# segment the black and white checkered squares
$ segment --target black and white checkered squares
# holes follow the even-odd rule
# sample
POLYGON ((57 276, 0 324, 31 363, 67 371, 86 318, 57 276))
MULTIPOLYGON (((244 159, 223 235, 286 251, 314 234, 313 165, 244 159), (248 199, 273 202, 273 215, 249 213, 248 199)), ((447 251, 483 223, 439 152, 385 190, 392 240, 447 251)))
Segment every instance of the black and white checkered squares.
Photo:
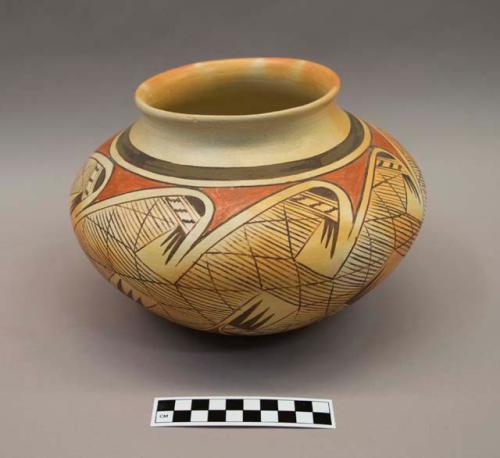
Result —
POLYGON ((330 400, 320 399, 304 399, 282 398, 256 397, 199 397, 186 398, 159 398, 155 399, 151 426, 254 426, 328 428, 335 428, 332 404, 330 400))

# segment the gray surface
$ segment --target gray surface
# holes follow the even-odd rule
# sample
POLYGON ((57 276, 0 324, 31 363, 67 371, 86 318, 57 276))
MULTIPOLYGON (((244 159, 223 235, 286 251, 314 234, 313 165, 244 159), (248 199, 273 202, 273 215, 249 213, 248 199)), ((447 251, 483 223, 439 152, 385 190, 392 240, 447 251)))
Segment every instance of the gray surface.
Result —
POLYGON ((189 457, 193 456, 244 457, 497 457, 500 402, 498 267, 499 109, 500 105, 498 47, 500 40, 496 2, 464 1, 218 1, 170 1, 0 2, 1 89, 1 277, 2 305, 0 311, 0 457, 189 457), (301 332, 255 340, 223 338, 187 331, 148 314, 104 282, 83 256, 72 233, 67 210, 67 193, 74 174, 94 147, 137 116, 131 97, 135 86, 146 77, 168 67, 209 58, 255 55, 294 56, 317 60, 337 70, 344 81, 339 100, 345 107, 395 134, 413 153, 424 171, 429 189, 429 209, 423 231, 405 262, 382 286, 344 313, 301 332), (320 431, 240 429, 152 429, 147 426, 154 395, 213 394, 281 394, 334 398, 339 429, 320 431))

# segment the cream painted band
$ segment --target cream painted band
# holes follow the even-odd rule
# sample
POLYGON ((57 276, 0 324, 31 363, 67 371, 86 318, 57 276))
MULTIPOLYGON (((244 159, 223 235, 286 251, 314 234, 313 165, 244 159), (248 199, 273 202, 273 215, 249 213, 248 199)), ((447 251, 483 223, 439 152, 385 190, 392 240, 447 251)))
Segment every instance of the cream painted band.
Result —
POLYGON ((207 187, 239 187, 256 186, 285 183, 308 179, 319 176, 340 168, 348 164, 360 156, 368 147, 371 143, 371 136, 370 131, 365 122, 357 118, 363 130, 362 139, 356 148, 343 157, 323 166, 295 174, 290 174, 272 178, 250 179, 229 179, 219 180, 197 179, 187 179, 174 176, 168 176, 148 171, 127 162, 120 154, 117 148, 117 142, 121 133, 116 136, 110 147, 111 156, 116 162, 124 168, 138 175, 159 181, 168 183, 188 186, 207 187))

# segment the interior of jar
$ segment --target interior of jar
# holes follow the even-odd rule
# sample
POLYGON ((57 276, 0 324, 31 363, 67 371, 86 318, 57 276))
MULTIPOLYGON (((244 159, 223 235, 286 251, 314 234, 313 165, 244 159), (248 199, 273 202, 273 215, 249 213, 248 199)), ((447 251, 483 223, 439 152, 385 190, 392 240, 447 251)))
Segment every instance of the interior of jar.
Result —
POLYGON ((318 64, 301 60, 299 59, 234 59, 208 62, 190 65, 165 72, 147 80, 137 90, 137 98, 151 107, 164 111, 190 115, 252 115, 280 111, 305 105, 323 97, 338 85, 338 79, 332 71, 318 64))

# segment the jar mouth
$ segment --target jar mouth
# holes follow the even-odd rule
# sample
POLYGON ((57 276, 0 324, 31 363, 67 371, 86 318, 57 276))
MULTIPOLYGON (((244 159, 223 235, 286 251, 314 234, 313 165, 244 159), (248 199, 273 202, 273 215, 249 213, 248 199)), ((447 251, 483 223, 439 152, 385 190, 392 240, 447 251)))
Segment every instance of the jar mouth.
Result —
POLYGON ((308 110, 331 102, 340 87, 340 80, 336 73, 324 66, 316 63, 299 59, 283 58, 243 58, 201 62, 180 67, 160 73, 146 80, 137 88, 135 97, 138 107, 147 115, 160 118, 213 119, 217 120, 226 119, 259 118, 279 116, 308 110))

